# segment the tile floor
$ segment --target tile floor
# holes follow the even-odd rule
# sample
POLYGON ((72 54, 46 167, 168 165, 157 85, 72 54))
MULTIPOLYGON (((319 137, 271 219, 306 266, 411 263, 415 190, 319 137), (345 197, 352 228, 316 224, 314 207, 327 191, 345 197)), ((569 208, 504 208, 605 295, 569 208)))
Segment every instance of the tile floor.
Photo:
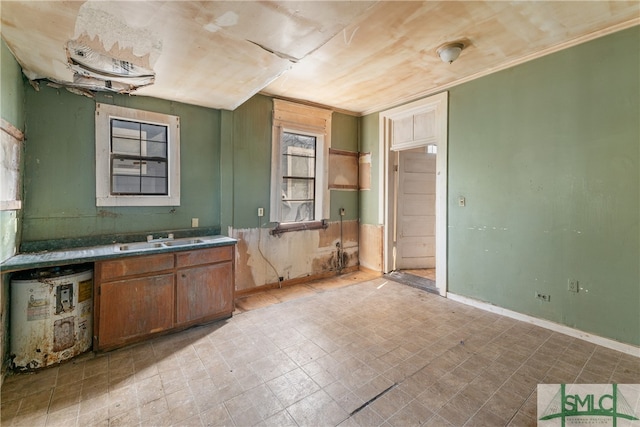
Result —
POLYGON ((1 424, 31 426, 233 426, 464 426, 535 425, 537 383, 640 383, 640 359, 550 331, 454 302, 420 290, 359 272, 342 277, 243 298, 233 318, 100 355, 88 354, 42 372, 7 376, 1 391, 1 424))

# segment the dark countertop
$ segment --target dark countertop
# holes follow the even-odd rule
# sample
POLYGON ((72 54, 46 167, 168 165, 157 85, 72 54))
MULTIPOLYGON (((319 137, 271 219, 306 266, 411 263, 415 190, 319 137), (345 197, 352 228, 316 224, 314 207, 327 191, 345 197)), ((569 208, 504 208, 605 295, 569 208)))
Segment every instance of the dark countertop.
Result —
MULTIPOLYGON (((17 254, 0 264, 0 272, 8 272, 21 270, 92 262, 101 260, 153 254, 232 245, 237 243, 236 239, 220 235, 189 237, 192 240, 198 240, 198 243, 184 244, 177 246, 165 246, 156 248, 120 250, 120 247, 127 244, 120 243, 87 247, 83 247, 17 254)), ((188 239, 175 239, 179 241, 188 239)))

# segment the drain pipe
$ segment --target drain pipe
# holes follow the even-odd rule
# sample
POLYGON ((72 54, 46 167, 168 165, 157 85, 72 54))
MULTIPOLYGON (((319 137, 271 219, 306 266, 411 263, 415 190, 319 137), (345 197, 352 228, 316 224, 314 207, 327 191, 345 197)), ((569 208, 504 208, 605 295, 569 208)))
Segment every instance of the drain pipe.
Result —
POLYGON ((340 238, 338 254, 339 259, 338 260, 338 272, 341 272, 344 267, 344 263, 343 234, 343 218, 345 214, 345 210, 344 208, 340 208, 340 238))

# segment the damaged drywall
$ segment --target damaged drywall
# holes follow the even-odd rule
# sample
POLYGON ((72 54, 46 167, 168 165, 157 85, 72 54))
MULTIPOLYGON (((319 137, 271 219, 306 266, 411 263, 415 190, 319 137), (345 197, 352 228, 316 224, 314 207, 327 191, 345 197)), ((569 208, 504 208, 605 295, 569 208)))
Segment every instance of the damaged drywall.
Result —
POLYGON ((280 277, 285 282, 303 278, 317 276, 358 266, 358 221, 345 221, 341 223, 332 221, 326 229, 310 230, 283 233, 279 235, 271 235, 269 228, 231 229, 230 236, 238 239, 236 255, 236 291, 247 291, 267 285, 277 284, 280 277))
POLYGON ((115 8, 107 2, 86 2, 80 7, 75 24, 73 41, 85 46, 96 52, 102 52, 108 56, 129 62, 143 68, 153 68, 162 51, 163 43, 161 36, 152 29, 150 23, 153 23, 154 10, 150 9, 143 17, 138 14, 128 14, 120 7, 115 8))
POLYGON ((150 28, 149 22, 153 22, 153 13, 148 14, 142 22, 134 15, 128 15, 120 8, 114 8, 103 2, 85 2, 80 9, 76 20, 73 39, 68 41, 65 47, 69 66, 73 72, 73 82, 64 82, 73 86, 91 90, 103 90, 128 93, 155 82, 155 74, 153 66, 162 52, 162 38, 150 28))
POLYGON ((376 271, 383 271, 383 225, 361 224, 360 225, 359 233, 360 249, 359 253, 361 266, 376 271))

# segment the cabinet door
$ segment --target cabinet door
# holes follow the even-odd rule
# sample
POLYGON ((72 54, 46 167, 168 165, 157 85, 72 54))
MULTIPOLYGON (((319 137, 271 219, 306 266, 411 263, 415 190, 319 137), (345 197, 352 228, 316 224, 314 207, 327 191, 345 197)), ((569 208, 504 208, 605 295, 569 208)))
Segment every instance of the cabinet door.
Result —
POLYGON ((233 297, 234 293, 233 272, 232 262, 178 270, 177 279, 176 303, 177 309, 177 323, 181 324, 198 320, 207 320, 232 314, 234 304, 233 297))
POLYGON ((173 327, 174 287, 174 278, 173 274, 155 276, 123 280, 100 284, 100 316, 98 340, 98 348, 103 349, 135 341, 141 338, 173 327))

